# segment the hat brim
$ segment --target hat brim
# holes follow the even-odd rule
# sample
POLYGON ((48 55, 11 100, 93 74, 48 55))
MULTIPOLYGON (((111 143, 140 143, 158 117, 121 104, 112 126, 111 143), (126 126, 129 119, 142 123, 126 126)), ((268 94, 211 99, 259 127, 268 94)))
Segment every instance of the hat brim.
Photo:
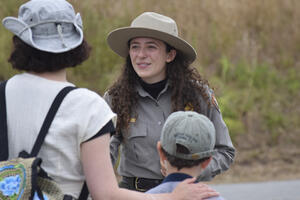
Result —
POLYGON ((13 17, 5 17, 2 22, 4 27, 20 38, 23 41, 29 45, 39 50, 54 53, 62 53, 73 49, 77 47, 82 43, 83 39, 83 33, 80 27, 75 23, 73 23, 75 30, 72 34, 64 35, 63 37, 64 43, 67 45, 63 46, 61 38, 58 36, 60 35, 48 37, 35 37, 33 36, 31 28, 26 28, 27 26, 25 23, 17 18, 13 17))
POLYGON ((129 48, 128 47, 128 41, 134 38, 139 37, 148 37, 161 40, 165 42, 179 51, 185 56, 188 61, 193 62, 196 58, 196 52, 192 46, 189 43, 182 39, 173 35, 163 32, 151 29, 138 27, 126 27, 124 28, 120 28, 113 31, 108 34, 107 40, 108 44, 113 51, 122 57, 127 57, 128 55, 129 48))

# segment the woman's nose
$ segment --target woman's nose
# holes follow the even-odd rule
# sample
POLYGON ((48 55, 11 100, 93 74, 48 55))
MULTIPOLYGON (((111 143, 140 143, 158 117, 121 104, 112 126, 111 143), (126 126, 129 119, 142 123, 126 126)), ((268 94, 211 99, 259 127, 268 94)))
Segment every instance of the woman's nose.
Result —
POLYGON ((145 48, 140 48, 138 52, 138 56, 141 57, 145 57, 146 55, 146 53, 145 48))

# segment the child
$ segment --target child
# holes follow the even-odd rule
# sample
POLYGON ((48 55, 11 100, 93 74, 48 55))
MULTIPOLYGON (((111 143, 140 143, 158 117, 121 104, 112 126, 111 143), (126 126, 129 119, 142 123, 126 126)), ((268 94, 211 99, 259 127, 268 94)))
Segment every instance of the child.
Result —
MULTIPOLYGON (((179 111, 171 114, 166 121, 162 130, 162 134, 160 140, 157 144, 157 148, 159 153, 161 166, 165 171, 165 175, 167 175, 161 184, 146 192, 148 193, 161 193, 172 192, 176 185, 187 178, 196 177, 205 169, 211 160, 212 156, 215 152, 214 148, 215 144, 215 129, 213 123, 204 115, 191 111, 179 111)), ((209 198, 216 200, 223 200, 222 196, 214 198, 209 198)))

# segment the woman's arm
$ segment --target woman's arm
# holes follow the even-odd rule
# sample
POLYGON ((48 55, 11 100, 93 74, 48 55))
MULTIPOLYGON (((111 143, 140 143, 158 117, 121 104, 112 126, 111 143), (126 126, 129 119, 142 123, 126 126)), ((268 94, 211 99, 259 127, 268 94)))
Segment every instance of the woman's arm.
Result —
POLYGON ((93 199, 98 200, 102 199, 111 200, 202 200, 202 199, 219 195, 214 190, 210 189, 207 185, 199 183, 200 184, 193 184, 194 179, 190 179, 180 183, 176 189, 172 193, 168 194, 147 194, 118 188, 117 182, 110 159, 109 146, 110 134, 106 134, 90 141, 86 142, 81 145, 81 157, 83 168, 86 178, 87 184, 91 195, 93 199))

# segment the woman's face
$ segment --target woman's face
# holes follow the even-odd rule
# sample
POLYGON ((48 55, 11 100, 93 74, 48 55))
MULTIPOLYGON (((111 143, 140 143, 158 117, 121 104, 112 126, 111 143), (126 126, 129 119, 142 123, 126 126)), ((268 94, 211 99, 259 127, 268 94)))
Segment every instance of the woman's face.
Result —
POLYGON ((133 67, 135 71, 142 80, 149 84, 158 82, 166 78, 166 63, 173 61, 176 55, 176 50, 172 49, 170 52, 166 52, 166 44, 159 40, 150 38, 138 37, 140 38, 135 38, 130 41, 129 53, 133 67))

